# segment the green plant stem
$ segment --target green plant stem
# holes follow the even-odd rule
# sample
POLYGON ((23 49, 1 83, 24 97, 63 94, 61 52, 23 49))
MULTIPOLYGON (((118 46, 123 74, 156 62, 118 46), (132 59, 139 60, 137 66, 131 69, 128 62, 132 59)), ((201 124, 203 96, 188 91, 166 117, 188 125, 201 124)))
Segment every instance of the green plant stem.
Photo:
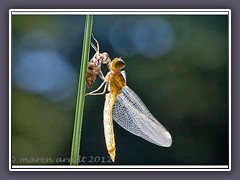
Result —
POLYGON ((92 31, 93 17, 92 15, 86 15, 85 25, 84 34, 83 45, 81 62, 80 75, 79 79, 78 90, 76 106, 75 118, 73 136, 72 143, 71 156, 70 165, 78 165, 78 161, 80 150, 81 135, 82 127, 83 116, 84 104, 85 93, 86 85, 86 78, 87 66, 89 58, 90 49, 91 37, 92 31))

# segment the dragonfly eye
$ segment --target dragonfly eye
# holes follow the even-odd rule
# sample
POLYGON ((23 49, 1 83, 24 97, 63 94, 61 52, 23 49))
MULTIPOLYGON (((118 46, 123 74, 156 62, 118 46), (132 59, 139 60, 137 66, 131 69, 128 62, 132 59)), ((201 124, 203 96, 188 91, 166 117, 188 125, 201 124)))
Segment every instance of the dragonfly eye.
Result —
POLYGON ((125 62, 120 58, 115 58, 112 63, 113 63, 112 66, 114 69, 121 69, 125 67, 125 62))

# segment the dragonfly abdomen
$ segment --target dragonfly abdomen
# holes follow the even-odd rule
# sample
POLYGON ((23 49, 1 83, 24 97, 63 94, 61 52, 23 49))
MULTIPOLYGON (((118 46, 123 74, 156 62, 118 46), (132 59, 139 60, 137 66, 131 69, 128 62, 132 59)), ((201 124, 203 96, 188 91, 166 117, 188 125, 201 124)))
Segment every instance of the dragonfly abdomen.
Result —
POLYGON ((114 105, 116 100, 116 96, 113 94, 109 93, 105 95, 105 99, 104 112, 104 128, 105 140, 108 152, 113 162, 115 161, 116 151, 115 139, 113 125, 113 115, 112 117, 113 105, 114 105))

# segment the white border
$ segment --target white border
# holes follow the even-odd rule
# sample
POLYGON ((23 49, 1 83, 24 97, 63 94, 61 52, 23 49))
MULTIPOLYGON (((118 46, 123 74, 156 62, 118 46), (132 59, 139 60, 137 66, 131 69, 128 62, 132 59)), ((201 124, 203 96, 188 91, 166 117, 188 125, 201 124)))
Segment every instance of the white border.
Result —
POLYGON ((11 17, 12 17, 11 10, 9 12, 9 169, 11 172, 11 156, 12 158, 11 151, 11 142, 12 144, 11 139, 11 119, 12 121, 11 114, 11 101, 12 103, 11 99, 12 95, 11 90, 12 90, 11 85, 11 59, 12 61, 11 54, 11 46, 12 48, 11 42, 12 44, 11 37, 12 30, 11 27, 11 22, 12 24, 11 17))
POLYGON ((229 45, 229 65, 228 63, 229 69, 229 75, 228 75, 229 77, 228 82, 229 80, 228 86, 229 84, 229 170, 231 170, 231 134, 232 136, 231 129, 231 119, 232 121, 231 116, 231 96, 232 98, 231 93, 231 10, 229 10, 228 19, 229 25, 228 23, 229 33, 229 43, 228 41, 229 45))
POLYGON ((164 166, 160 166, 156 165, 156 166, 151 165, 147 166, 137 165, 139 166, 133 165, 134 166, 129 165, 125 165, 107 166, 98 165, 82 166, 83 165, 75 166, 69 166, 63 165, 65 166, 56 166, 30 165, 26 166, 22 165, 14 165, 11 170, 14 171, 27 171, 25 170, 32 171, 107 171, 157 171, 213 171, 214 168, 214 171, 225 171, 229 167, 226 165, 222 165, 202 166, 197 165, 195 166, 185 166, 187 165, 180 166, 172 165, 164 166))
POLYGON ((10 9, 9 12, 9 170, 12 171, 230 171, 231 169, 231 10, 229 9, 10 9), (229 65, 228 63, 229 69, 229 165, 217 165, 203 166, 195 165, 197 166, 173 165, 163 166, 159 165, 153 166, 135 166, 124 165, 108 166, 100 165, 98 166, 94 165, 64 166, 23 166, 11 165, 11 105, 11 46, 11 31, 12 15, 87 15, 85 14, 100 15, 228 15, 229 24, 229 65))
POLYGON ((12 15, 64 15, 84 15, 88 14, 97 15, 228 15, 230 11, 229 9, 178 9, 150 9, 152 10, 146 9, 73 9, 69 10, 59 9, 23 9, 19 10, 15 9, 12 9, 12 15))

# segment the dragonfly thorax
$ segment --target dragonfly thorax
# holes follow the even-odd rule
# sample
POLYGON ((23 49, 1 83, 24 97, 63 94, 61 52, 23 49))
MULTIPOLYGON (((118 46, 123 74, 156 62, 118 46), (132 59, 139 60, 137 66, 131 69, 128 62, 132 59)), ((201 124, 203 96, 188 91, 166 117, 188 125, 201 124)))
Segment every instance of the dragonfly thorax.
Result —
POLYGON ((122 92, 122 89, 125 85, 126 87, 126 83, 125 79, 122 74, 120 70, 116 71, 112 71, 109 75, 109 88, 111 93, 114 94, 118 95, 119 94, 122 92))

